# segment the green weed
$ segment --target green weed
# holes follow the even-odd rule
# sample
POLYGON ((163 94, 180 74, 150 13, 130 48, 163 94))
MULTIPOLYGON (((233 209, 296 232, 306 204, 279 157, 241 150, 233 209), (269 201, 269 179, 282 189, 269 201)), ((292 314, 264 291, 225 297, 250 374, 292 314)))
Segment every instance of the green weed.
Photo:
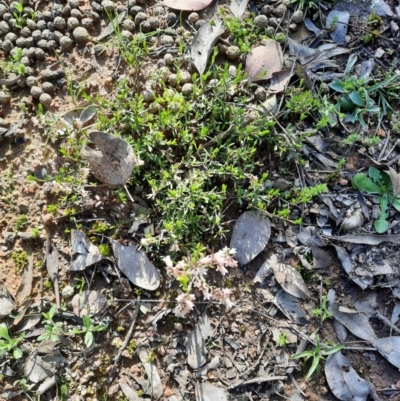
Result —
POLYGON ((23 354, 22 350, 18 347, 19 343, 24 339, 25 333, 20 334, 18 337, 14 338, 10 336, 6 323, 0 323, 0 356, 3 357, 9 352, 12 352, 13 358, 17 359, 21 358, 23 354))
POLYGON ((92 321, 88 315, 84 315, 83 318, 83 328, 81 329, 76 329, 76 328, 71 331, 71 334, 85 334, 84 340, 85 344, 88 348, 93 344, 94 340, 94 332, 97 332, 106 330, 108 326, 106 324, 94 325, 92 321))

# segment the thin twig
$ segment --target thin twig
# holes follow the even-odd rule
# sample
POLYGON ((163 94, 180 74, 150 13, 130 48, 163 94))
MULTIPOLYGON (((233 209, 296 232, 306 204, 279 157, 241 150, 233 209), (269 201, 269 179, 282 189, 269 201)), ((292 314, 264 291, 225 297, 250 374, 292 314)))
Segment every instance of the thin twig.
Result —
POLYGON ((137 298, 137 304, 136 306, 134 315, 129 329, 124 341, 121 346, 117 354, 113 359, 114 363, 111 374, 111 380, 112 380, 116 366, 123 352, 126 348, 127 347, 131 337, 133 333, 134 328, 138 315, 140 307, 140 294, 137 298))
POLYGON ((287 379, 287 376, 269 376, 265 377, 257 377, 249 380, 236 383, 227 388, 227 390, 230 390, 240 386, 249 385, 247 384, 261 383, 265 382, 282 380, 283 381, 287 379))

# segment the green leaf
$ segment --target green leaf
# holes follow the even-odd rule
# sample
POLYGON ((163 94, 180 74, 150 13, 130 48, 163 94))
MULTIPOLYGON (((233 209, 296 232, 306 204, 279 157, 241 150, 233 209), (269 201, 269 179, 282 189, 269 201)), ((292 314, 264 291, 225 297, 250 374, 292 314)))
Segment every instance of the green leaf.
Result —
POLYGON ((338 92, 343 93, 345 92, 345 83, 337 79, 335 79, 332 83, 328 85, 330 88, 338 92))
POLYGON ((5 339, 10 340, 10 338, 8 330, 6 323, 1 323, 0 326, 0 337, 5 339))
POLYGON ((308 380, 317 368, 319 364, 320 360, 320 357, 314 356, 312 365, 311 366, 306 376, 306 380, 308 380))
POLYGON ((88 331, 85 336, 85 344, 88 349, 91 345, 92 345, 94 340, 94 336, 92 332, 90 331, 88 331))
POLYGON ((354 66, 357 60, 357 57, 354 53, 350 55, 345 69, 344 74, 347 75, 349 74, 351 70, 354 66))
POLYGON ((364 107, 366 104, 365 100, 363 99, 357 91, 353 91, 348 95, 351 101, 355 104, 361 107, 364 107))
POLYGON ((376 84, 371 86, 368 88, 368 92, 372 92, 378 89, 384 88, 384 87, 389 85, 392 83, 393 83, 399 79, 399 77, 398 75, 394 75, 376 84))
POLYGON ((340 97, 338 101, 342 108, 347 111, 352 110, 354 109, 355 105, 347 95, 342 95, 344 96, 340 97))
POLYGON ((309 359, 312 355, 313 357, 313 352, 311 351, 304 351, 304 352, 297 354, 291 357, 291 359, 297 359, 304 358, 309 359))
POLYGON ((92 331, 95 332, 103 331, 107 329, 108 326, 106 324, 102 324, 94 327, 92 327, 92 331))
POLYGON ((54 316, 56 311, 56 307, 54 306, 52 306, 48 313, 48 319, 51 320, 52 320, 54 316))
POLYGON ((92 324, 90 317, 88 315, 84 315, 83 318, 83 323, 84 327, 88 330, 92 324))
POLYGON ((324 350, 322 351, 323 355, 330 355, 335 353, 339 351, 344 348, 344 345, 338 345, 324 350))
POLYGON ((394 208, 398 211, 400 211, 400 199, 398 198, 396 198, 393 202, 393 204, 392 204, 394 208))
POLYGON ((15 348, 13 352, 13 357, 16 359, 20 359, 22 357, 23 353, 21 349, 17 348, 15 348))
POLYGON ((381 192, 381 188, 369 178, 366 174, 362 173, 358 173, 353 177, 352 181, 354 186, 360 190, 369 193, 373 194, 375 193, 380 194, 381 192))
POLYGON ((375 221, 374 225, 375 229, 378 234, 382 234, 386 232, 389 226, 389 224, 387 220, 383 218, 379 218, 379 219, 375 221))
POLYGON ((381 172, 377 169, 373 167, 370 167, 368 171, 368 173, 369 177, 373 179, 375 182, 379 182, 382 179, 381 172))

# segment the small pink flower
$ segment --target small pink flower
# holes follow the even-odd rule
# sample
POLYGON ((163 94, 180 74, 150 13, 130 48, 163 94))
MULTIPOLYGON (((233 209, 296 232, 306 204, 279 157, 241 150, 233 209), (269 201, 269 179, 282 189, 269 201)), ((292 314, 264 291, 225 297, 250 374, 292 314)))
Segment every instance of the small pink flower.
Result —
POLYGON ((192 294, 182 293, 176 298, 177 304, 177 305, 174 310, 174 314, 178 317, 184 317, 193 309, 194 305, 193 301, 196 297, 192 294))

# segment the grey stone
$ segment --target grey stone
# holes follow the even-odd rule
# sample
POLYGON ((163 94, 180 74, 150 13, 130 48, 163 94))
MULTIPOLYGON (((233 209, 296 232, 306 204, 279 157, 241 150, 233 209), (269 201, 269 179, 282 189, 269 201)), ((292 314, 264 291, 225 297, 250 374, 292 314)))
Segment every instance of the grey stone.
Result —
POLYGON ((291 21, 297 24, 302 22, 304 17, 303 11, 301 10, 297 10, 293 13, 291 21))
POLYGON ((34 98, 39 98, 43 93, 43 92, 41 88, 37 86, 32 86, 30 92, 31 96, 34 98))
POLYGON ((35 51, 35 56, 37 60, 44 60, 46 56, 46 55, 43 49, 39 48, 36 48, 35 51))
POLYGON ((11 97, 9 93, 4 91, 0 91, 0 104, 2 105, 6 105, 10 103, 11 99, 11 97))
POLYGON ((194 25, 196 29, 198 29, 206 23, 208 21, 206 21, 202 19, 201 19, 197 21, 194 25))
POLYGON ((192 93, 193 91, 193 84, 189 83, 185 83, 182 87, 181 91, 183 95, 188 95, 192 93))
POLYGON ((148 21, 152 30, 155 30, 159 28, 160 24, 159 18, 153 16, 148 19, 148 21))
POLYGON ((161 16, 165 14, 165 10, 164 7, 160 6, 156 6, 153 10, 153 15, 157 16, 161 16))
POLYGON ((166 65, 172 65, 174 61, 174 58, 172 54, 170 53, 166 53, 164 56, 164 60, 166 63, 166 65))
POLYGON ((192 12, 188 17, 188 21, 193 24, 197 22, 200 18, 198 13, 194 12, 192 12))
POLYGON ((41 40, 37 42, 37 44, 38 48, 43 49, 48 49, 48 41, 44 39, 41 39, 41 40))
POLYGON ((175 24, 178 20, 178 18, 176 14, 172 12, 171 12, 167 14, 166 18, 166 22, 168 26, 171 26, 175 24))
POLYGON ((0 34, 3 35, 7 34, 10 30, 10 27, 6 21, 0 21, 0 34))
POLYGON ((37 23, 37 29, 41 31, 42 31, 47 28, 47 26, 46 21, 42 20, 39 20, 37 23))
POLYGON ((264 15, 258 15, 260 16, 256 16, 254 20, 254 24, 257 28, 262 29, 266 28, 268 25, 268 18, 264 15))
POLYGON ((25 27, 23 27, 20 31, 20 36, 24 37, 22 38, 26 38, 30 36, 31 36, 31 30, 29 28, 25 27))
POLYGON ((46 29, 42 31, 42 39, 48 40, 47 41, 55 39, 54 38, 54 34, 48 29, 46 29))
POLYGON ((163 46, 173 46, 175 43, 175 41, 173 37, 168 35, 162 35, 160 39, 160 44, 163 46))
POLYGON ((3 41, 2 45, 2 49, 3 51, 8 53, 9 52, 13 49, 14 46, 13 45, 11 41, 7 40, 3 41))
POLYGON ((38 79, 34 76, 28 76, 26 79, 26 85, 31 88, 38 85, 38 79))
POLYGON ((33 38, 31 37, 29 37, 24 39, 24 47, 29 48, 33 46, 34 46, 35 42, 33 38))
POLYGON ((78 9, 72 9, 70 13, 70 17, 73 18, 77 18, 78 20, 82 19, 82 14, 80 10, 78 9))
POLYGON ((84 44, 90 41, 90 36, 86 28, 82 27, 76 27, 73 32, 73 36, 75 40, 78 44, 84 44))
POLYGON ((42 93, 39 98, 40 103, 41 103, 46 107, 50 107, 52 102, 52 100, 51 96, 47 93, 42 93))
POLYGON ((46 93, 50 93, 48 94, 54 93, 54 91, 55 89, 53 84, 49 82, 43 82, 42 87, 43 92, 46 93))
POLYGON ((13 43, 15 43, 15 42, 17 39, 18 38, 16 34, 12 32, 10 32, 6 34, 4 39, 9 41, 13 43))
POLYGON ((115 10, 115 6, 113 2, 114 1, 108 0, 103 0, 101 3, 101 5, 105 12, 111 13, 112 12, 115 10))
POLYGON ((37 42, 37 41, 41 40, 42 36, 42 32, 40 30, 36 30, 32 32, 32 36, 33 40, 37 42))
POLYGON ((131 19, 127 19, 123 21, 121 25, 124 30, 127 30, 131 32, 135 31, 136 27, 135 23, 131 19))
POLYGON ((67 25, 65 19, 59 16, 57 18, 56 16, 53 22, 55 28, 61 31, 65 29, 67 25))
POLYGON ((229 46, 227 49, 226 54, 227 58, 231 60, 235 60, 239 58, 241 53, 240 48, 237 46, 229 46))
POLYGON ((65 50, 69 49, 72 45, 73 43, 72 39, 67 36, 62 36, 59 42, 60 44, 61 50, 65 50))
POLYGON ((67 25, 70 30, 74 30, 75 28, 79 27, 79 21, 78 19, 74 17, 69 17, 67 21, 67 25))
POLYGON ((135 6, 131 7, 130 11, 130 15, 134 17, 138 14, 138 13, 143 12, 143 8, 139 6, 135 6))
POLYGON ((135 17, 134 21, 136 25, 137 26, 141 25, 142 22, 147 20, 147 16, 146 13, 142 12, 139 12, 135 17))

